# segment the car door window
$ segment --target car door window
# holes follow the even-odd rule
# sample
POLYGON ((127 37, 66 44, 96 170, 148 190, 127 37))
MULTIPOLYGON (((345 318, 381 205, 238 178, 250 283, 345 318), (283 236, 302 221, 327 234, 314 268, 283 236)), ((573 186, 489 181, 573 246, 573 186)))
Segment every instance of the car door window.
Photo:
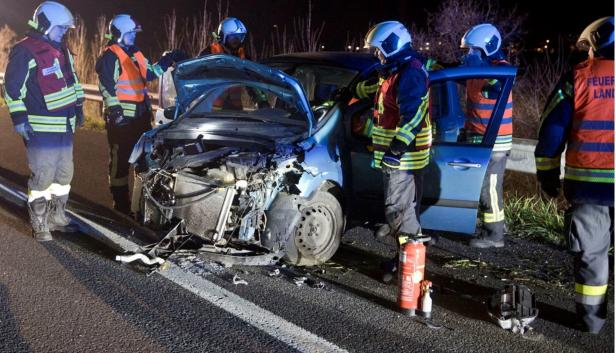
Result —
POLYGON ((488 125, 496 107, 496 103, 502 92, 503 81, 493 78, 474 78, 470 79, 441 81, 432 83, 430 87, 430 111, 433 129, 433 143, 478 144, 484 143, 488 125))

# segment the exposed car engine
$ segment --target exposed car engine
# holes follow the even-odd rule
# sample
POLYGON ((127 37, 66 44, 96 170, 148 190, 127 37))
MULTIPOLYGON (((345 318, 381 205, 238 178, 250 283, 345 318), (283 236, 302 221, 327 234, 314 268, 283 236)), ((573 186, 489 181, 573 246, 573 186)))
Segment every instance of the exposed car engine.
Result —
POLYGON ((139 175, 142 192, 140 211, 141 222, 152 228, 161 229, 172 224, 174 219, 183 219, 189 233, 220 246, 233 244, 246 245, 254 245, 271 250, 281 250, 292 231, 292 218, 289 227, 283 231, 274 231, 268 228, 268 214, 273 209, 272 205, 279 194, 290 195, 295 194, 294 186, 302 172, 301 167, 288 149, 281 149, 278 153, 244 150, 234 147, 206 146, 199 140, 185 143, 176 146, 168 144, 159 144, 148 157, 150 161, 150 168, 139 175))

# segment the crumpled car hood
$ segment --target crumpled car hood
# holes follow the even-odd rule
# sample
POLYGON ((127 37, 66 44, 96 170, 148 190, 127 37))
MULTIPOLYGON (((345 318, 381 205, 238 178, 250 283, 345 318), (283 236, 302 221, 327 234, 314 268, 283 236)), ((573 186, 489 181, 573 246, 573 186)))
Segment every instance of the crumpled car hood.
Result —
POLYGON ((298 108, 306 117, 310 130, 316 125, 311 108, 302 87, 296 79, 278 70, 254 62, 223 54, 217 54, 197 58, 179 63, 173 73, 173 77, 177 93, 177 102, 185 112, 193 102, 210 89, 231 84, 246 84, 257 85, 275 92, 292 100, 298 108))

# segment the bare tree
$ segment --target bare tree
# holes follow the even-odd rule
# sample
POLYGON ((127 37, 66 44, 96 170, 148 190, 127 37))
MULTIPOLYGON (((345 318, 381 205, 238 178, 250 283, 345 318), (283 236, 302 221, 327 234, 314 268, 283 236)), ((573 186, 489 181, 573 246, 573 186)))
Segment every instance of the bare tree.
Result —
POLYGON ((66 39, 67 44, 74 56, 75 60, 75 70, 81 82, 88 83, 94 83, 96 80, 95 65, 96 63, 97 53, 93 52, 93 43, 90 43, 86 27, 83 20, 78 16, 76 16, 75 21, 76 28, 68 32, 66 39))
POLYGON ((163 21, 166 38, 166 48, 177 48, 181 46, 182 39, 178 30, 177 25, 177 16, 174 8, 171 13, 166 15, 165 16, 163 21))
POLYGON ((461 39, 465 32, 474 25, 488 22, 493 24, 498 28, 505 43, 522 35, 523 31, 522 26, 526 16, 518 11, 517 7, 509 8, 495 7, 493 2, 489 0, 445 0, 436 11, 427 13, 427 27, 423 30, 414 28, 414 43, 415 47, 441 62, 453 63, 457 62, 461 54, 459 47, 461 39))
POLYGON ((293 24, 295 35, 295 48, 300 51, 307 51, 312 52, 320 50, 319 41, 325 26, 324 22, 317 28, 312 29, 312 1, 308 0, 308 7, 307 16, 304 18, 298 18, 294 19, 293 24))
POLYGON ((266 46, 266 52, 262 52, 262 57, 266 57, 275 55, 280 54, 284 54, 293 52, 295 45, 292 39, 288 36, 287 29, 286 25, 282 26, 282 32, 279 25, 274 25, 270 37, 271 42, 270 47, 266 46))
MULTIPOLYGON (((197 55, 211 43, 213 39, 212 33, 213 26, 212 17, 207 10, 207 0, 204 3, 204 8, 200 17, 193 17, 192 21, 184 23, 184 35, 186 39, 186 44, 188 52, 193 56, 197 55)), ((219 10, 220 8, 220 1, 219 3, 219 10)), ((221 16, 219 11, 219 17, 221 16)))
POLYGON ((554 53, 545 52, 540 56, 532 59, 524 64, 520 69, 516 83, 513 90, 514 104, 514 129, 517 137, 532 138, 536 138, 538 133, 542 113, 551 92, 566 70, 570 69, 569 58, 565 53, 564 42, 561 37, 558 41, 558 46, 554 53))

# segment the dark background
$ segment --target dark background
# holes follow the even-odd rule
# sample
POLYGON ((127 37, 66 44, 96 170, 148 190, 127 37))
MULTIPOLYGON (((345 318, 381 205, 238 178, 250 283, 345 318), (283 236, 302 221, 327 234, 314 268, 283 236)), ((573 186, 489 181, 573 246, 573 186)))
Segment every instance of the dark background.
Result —
MULTIPOLYGON (((407 24, 424 25, 426 20, 426 11, 434 11, 438 6, 440 1, 373 1, 367 2, 332 0, 313 0, 313 23, 315 27, 325 21, 325 27, 321 40, 328 50, 343 50, 348 34, 353 38, 361 38, 372 24, 385 20, 399 20, 407 24)), ((493 6, 508 8, 515 6, 526 15, 524 45, 531 47, 543 42, 547 39, 555 39, 559 36, 577 36, 585 26, 598 18, 614 14, 614 3, 609 0, 582 2, 524 0, 516 2, 504 1, 493 1, 493 6)), ((105 14, 109 20, 115 13, 130 13, 145 27, 137 43, 146 51, 155 51, 161 49, 161 44, 164 40, 163 19, 172 9, 176 10, 179 21, 201 13, 205 2, 201 0, 126 0, 122 1, 84 0, 66 0, 62 1, 73 13, 82 17, 88 25, 91 34, 94 30, 94 24, 98 15, 105 14)), ((268 40, 273 25, 292 27, 293 18, 305 17, 308 7, 308 0, 229 0, 229 15, 240 18, 247 26, 254 40, 258 43, 260 38, 268 40)), ((0 0, 0 25, 7 24, 21 35, 27 28, 27 21, 40 1, 30 0, 0 0)), ((218 0, 208 0, 207 7, 213 14, 217 13, 218 0)), ((223 7, 228 3, 224 0, 223 7)))

